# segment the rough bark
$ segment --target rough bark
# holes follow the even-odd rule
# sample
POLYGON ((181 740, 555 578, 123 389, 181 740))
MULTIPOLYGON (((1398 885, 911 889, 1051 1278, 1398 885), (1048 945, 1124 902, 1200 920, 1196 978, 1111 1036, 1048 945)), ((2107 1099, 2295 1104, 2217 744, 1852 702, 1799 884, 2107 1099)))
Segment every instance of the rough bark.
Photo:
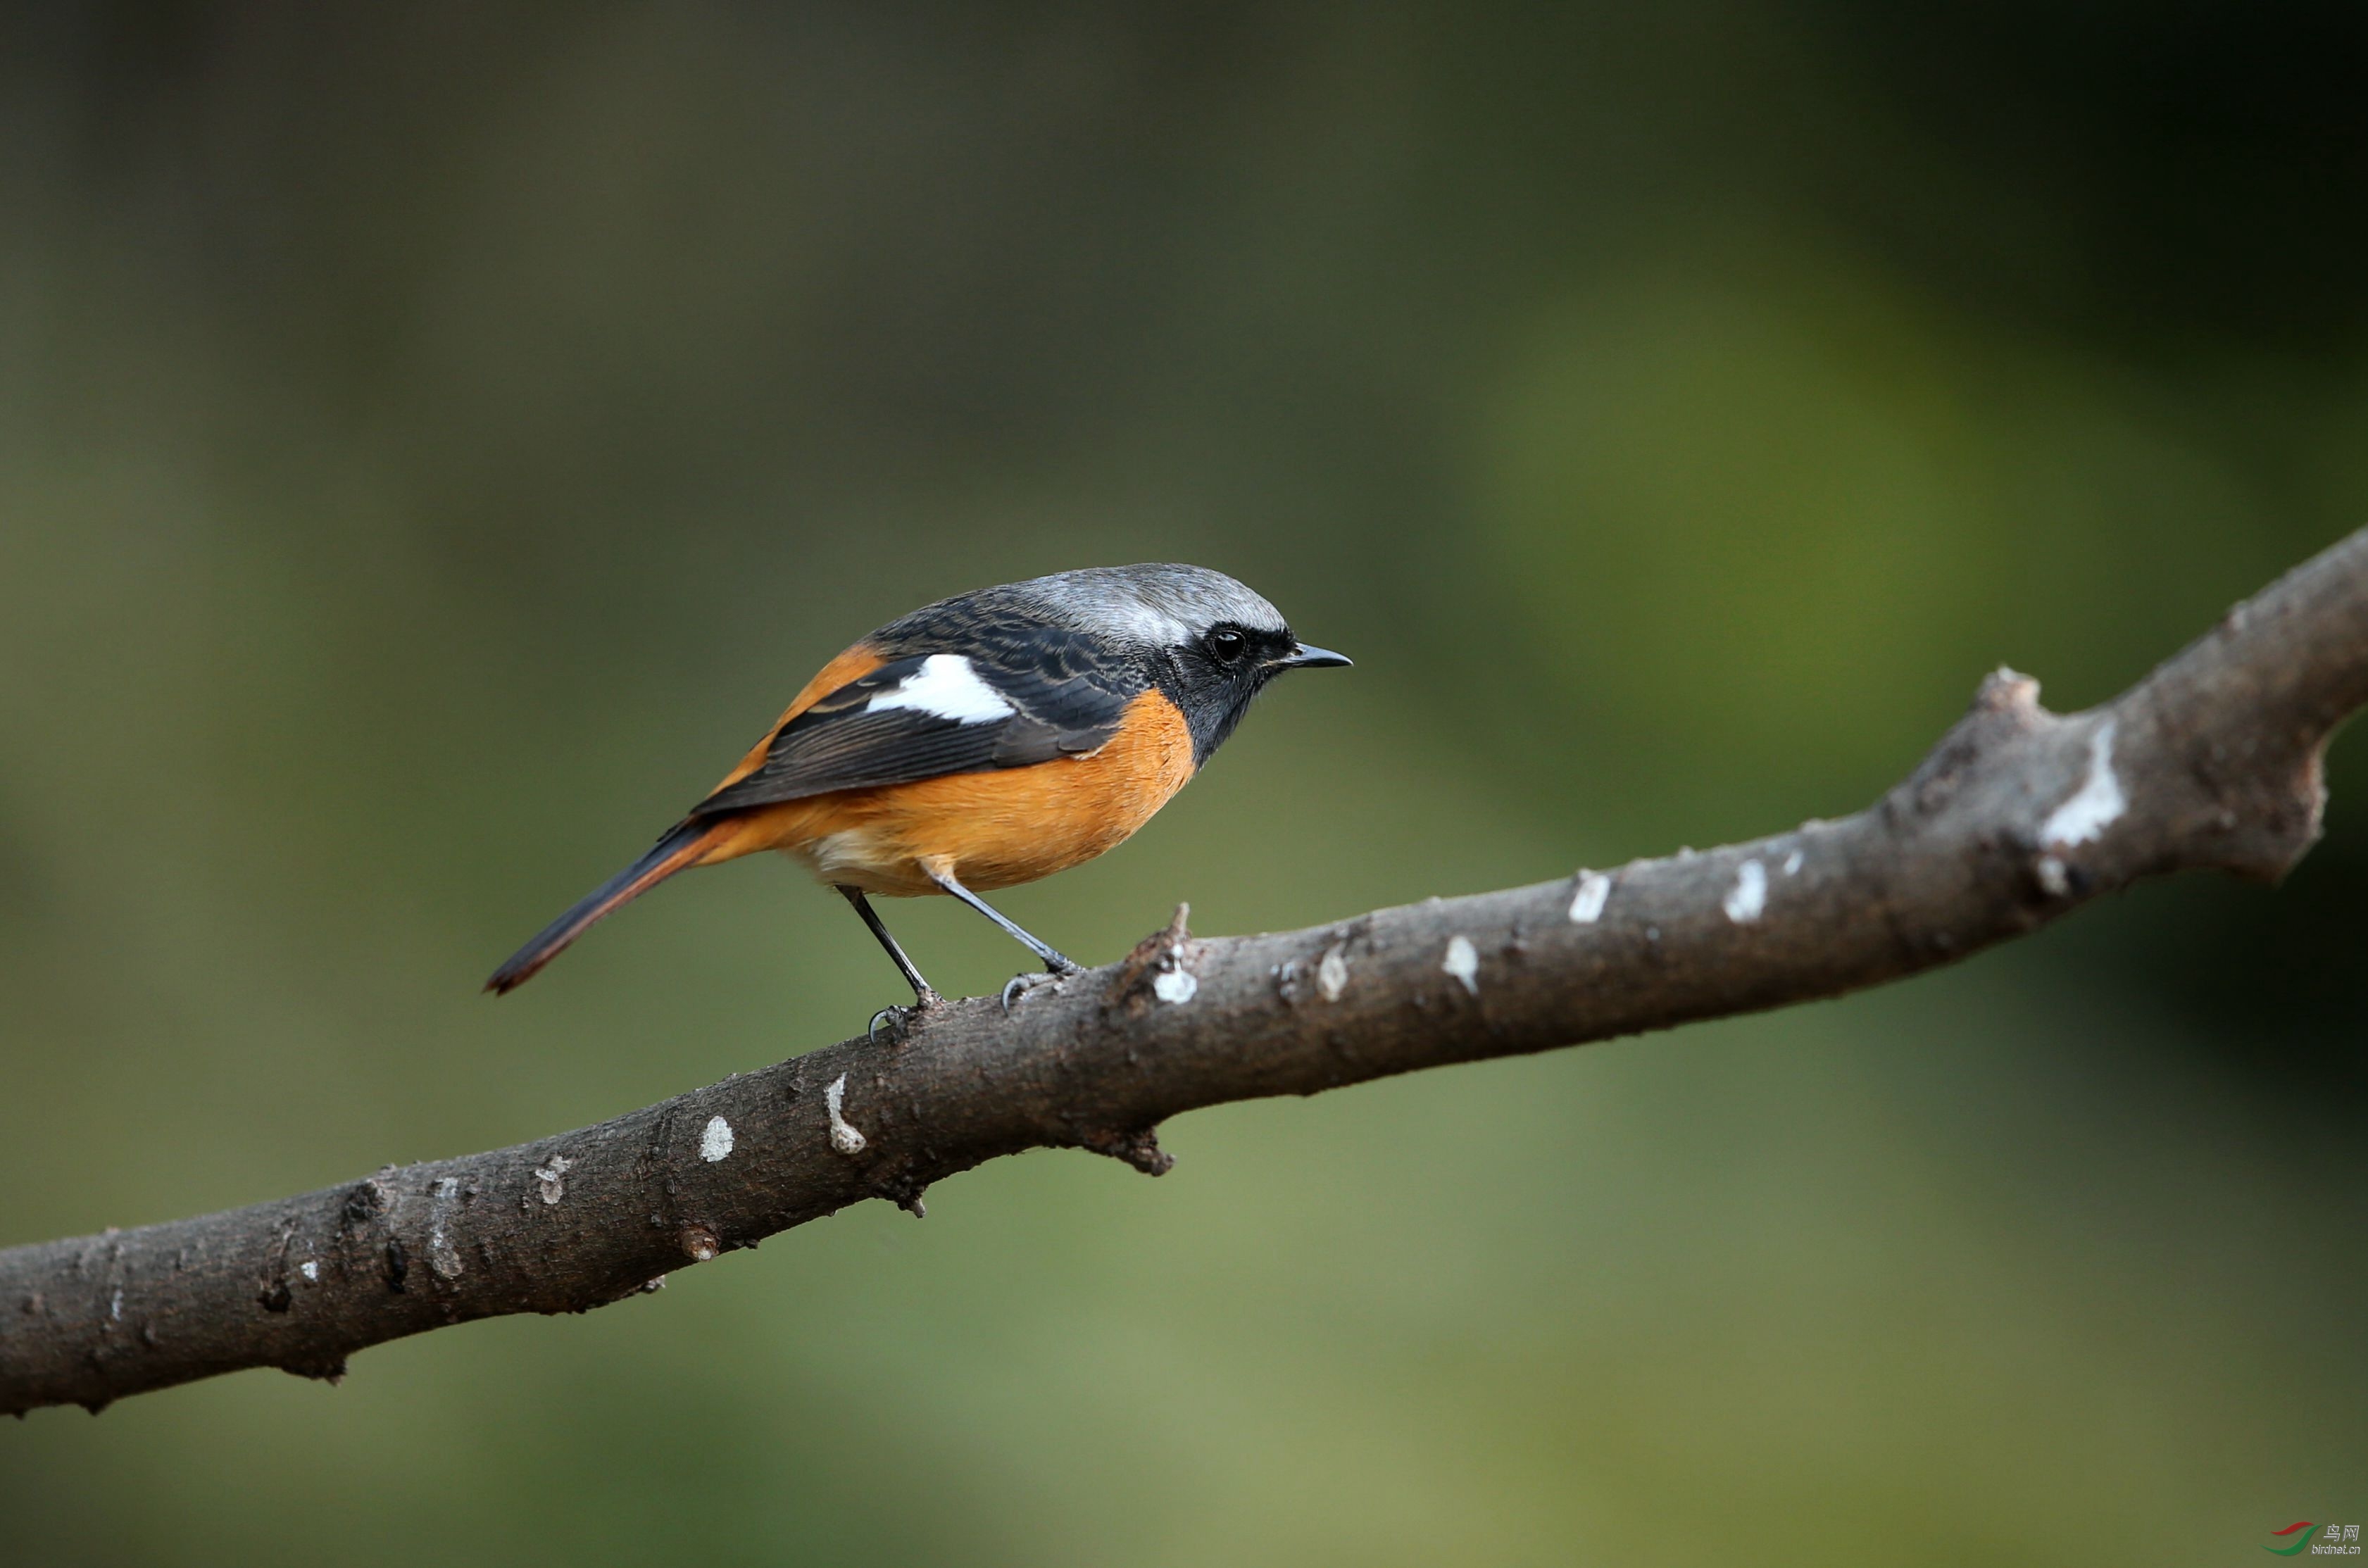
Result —
POLYGON ((334 1379, 359 1347, 461 1321, 505 1313, 581 1312, 655 1288, 666 1275, 872 1197, 919 1210, 927 1185, 999 1155, 1046 1145, 1095 1149, 1156 1175, 1168 1166, 1153 1131, 1173 1114, 1220 1102, 1324 1089, 1448 1062, 1534 1051, 1835 994, 1936 966, 2032 929, 2141 877, 2204 867, 2274 880, 2316 840, 2322 804, 2321 754, 2332 731, 2368 699, 2368 531, 2351 537, 2271 586, 2109 705, 2065 717, 2044 710, 2032 680, 2001 669, 1913 775, 1864 812, 1760 840, 1480 895, 1424 903, 1288 933, 1198 940, 1178 920, 1118 963, 1029 994, 1008 1017, 992 997, 952 1004, 900 1038, 852 1039, 598 1125, 495 1152, 397 1168, 333 1188, 195 1219, 0 1251, 0 1412, 114 1398, 259 1365, 334 1379))

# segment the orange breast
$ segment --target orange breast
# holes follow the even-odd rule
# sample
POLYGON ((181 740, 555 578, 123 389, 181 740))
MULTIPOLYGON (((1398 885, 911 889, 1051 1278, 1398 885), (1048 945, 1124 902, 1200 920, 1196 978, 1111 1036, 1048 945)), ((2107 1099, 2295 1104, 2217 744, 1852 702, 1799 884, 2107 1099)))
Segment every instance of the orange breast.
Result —
POLYGON ((1118 734, 1097 753, 1020 767, 948 776, 879 789, 848 790, 758 808, 722 824, 703 864, 770 848, 791 853, 824 881, 891 896, 938 892, 923 870, 924 863, 939 865, 973 890, 990 890, 1036 880, 1090 859, 1129 838, 1189 780, 1194 769, 1190 734, 1183 716, 1166 697, 1153 690, 1133 699, 1118 734))

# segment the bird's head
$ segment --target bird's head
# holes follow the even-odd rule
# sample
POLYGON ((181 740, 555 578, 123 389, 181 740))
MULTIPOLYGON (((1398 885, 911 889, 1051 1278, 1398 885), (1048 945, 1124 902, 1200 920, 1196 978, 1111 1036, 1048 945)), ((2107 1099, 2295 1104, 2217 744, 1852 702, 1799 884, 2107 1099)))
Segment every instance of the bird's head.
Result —
POLYGON ((1300 642, 1276 607, 1237 580, 1211 569, 1178 563, 1153 563, 1071 571, 1014 586, 1069 627, 1129 646, 1148 662, 1160 687, 1183 712, 1192 733, 1196 762, 1202 761, 1229 735, 1258 694, 1276 676, 1289 669, 1349 666, 1349 657, 1300 642))

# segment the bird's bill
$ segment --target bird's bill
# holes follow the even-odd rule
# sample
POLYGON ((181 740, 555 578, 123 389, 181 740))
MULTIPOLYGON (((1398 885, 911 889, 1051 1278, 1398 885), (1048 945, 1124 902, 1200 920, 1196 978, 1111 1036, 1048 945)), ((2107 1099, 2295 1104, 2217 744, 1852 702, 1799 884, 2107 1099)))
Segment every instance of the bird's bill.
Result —
POLYGON ((1349 667, 1353 663, 1347 655, 1300 642, 1289 655, 1276 662, 1280 668, 1349 667))

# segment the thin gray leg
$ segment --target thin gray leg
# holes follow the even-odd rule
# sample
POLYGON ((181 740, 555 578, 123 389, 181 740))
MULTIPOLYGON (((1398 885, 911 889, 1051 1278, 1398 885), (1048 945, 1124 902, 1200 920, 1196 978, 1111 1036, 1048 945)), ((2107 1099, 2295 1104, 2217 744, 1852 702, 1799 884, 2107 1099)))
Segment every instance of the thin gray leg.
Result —
POLYGON ((885 926, 860 890, 848 885, 837 885, 837 889, 851 904, 914 990, 917 1006, 933 1006, 939 998, 885 926))
POLYGON ((943 890, 983 915, 1033 952, 1054 974, 1061 975, 1081 972, 1082 967, 1023 928, 964 887, 951 874, 925 869, 925 873, 943 890))

